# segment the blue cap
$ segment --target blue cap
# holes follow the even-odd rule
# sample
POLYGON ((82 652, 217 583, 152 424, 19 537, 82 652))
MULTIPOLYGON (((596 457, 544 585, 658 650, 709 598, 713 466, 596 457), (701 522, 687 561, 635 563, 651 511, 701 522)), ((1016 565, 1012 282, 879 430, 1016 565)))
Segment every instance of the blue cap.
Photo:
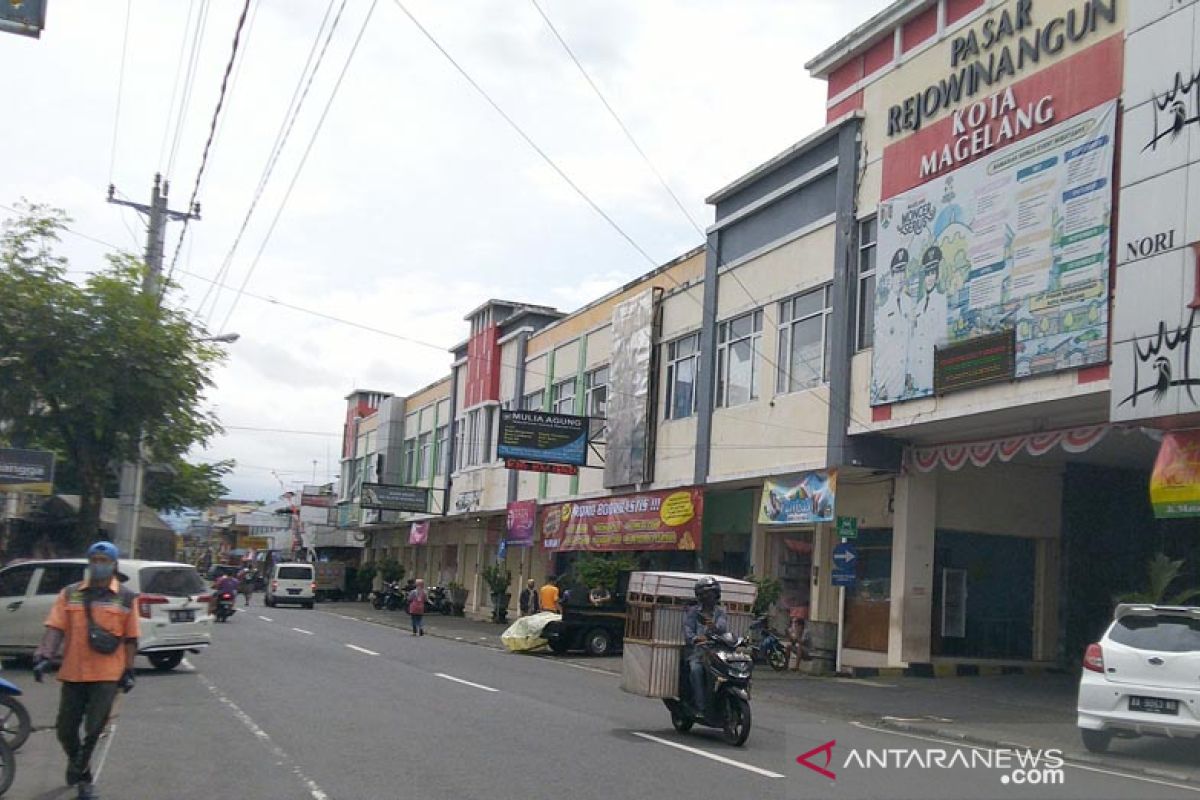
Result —
POLYGON ((95 555, 101 555, 115 562, 118 560, 118 550, 115 545, 107 541, 97 541, 90 546, 87 551, 88 559, 95 555))

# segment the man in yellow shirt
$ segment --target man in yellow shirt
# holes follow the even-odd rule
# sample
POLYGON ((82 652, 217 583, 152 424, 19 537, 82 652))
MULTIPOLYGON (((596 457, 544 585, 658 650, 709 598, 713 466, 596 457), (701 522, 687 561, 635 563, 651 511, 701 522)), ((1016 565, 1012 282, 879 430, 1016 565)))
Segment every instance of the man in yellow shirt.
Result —
POLYGON ((541 611, 552 611, 561 613, 561 609, 559 605, 559 589, 555 583, 555 577, 551 576, 546 579, 545 584, 539 589, 539 606, 541 611))
POLYGON ((79 799, 95 798, 90 767, 90 758, 108 719, 117 691, 130 691, 134 684, 134 665, 139 635, 137 595, 121 585, 116 576, 118 550, 109 541, 99 541, 88 549, 88 570, 84 581, 68 586, 60 592, 45 623, 46 632, 35 654, 35 676, 38 681, 61 651, 62 664, 57 675, 62 684, 59 710, 56 723, 57 736, 68 758, 66 783, 77 786, 79 799), (84 725, 84 738, 80 740, 80 724, 84 725))

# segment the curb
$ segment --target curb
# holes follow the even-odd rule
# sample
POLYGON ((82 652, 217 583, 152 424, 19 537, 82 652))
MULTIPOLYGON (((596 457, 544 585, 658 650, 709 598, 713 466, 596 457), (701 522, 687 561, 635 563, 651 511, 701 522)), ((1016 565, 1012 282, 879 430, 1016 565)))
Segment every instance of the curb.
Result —
MULTIPOLYGON (((875 724, 880 728, 921 735, 944 740, 994 749, 999 748, 1036 750, 1045 748, 1032 747, 1025 744, 989 738, 970 733, 939 728, 931 728, 900 721, 878 719, 875 724)), ((1120 772, 1200 787, 1200 778, 1152 768, 1121 765, 1115 765, 1100 758, 1063 751, 1062 758, 1065 763, 1084 767, 1097 768, 1116 773, 1120 772)))
MULTIPOLYGON (((458 637, 444 633, 437 633, 426 628, 426 635, 435 638, 491 649, 505 651, 504 647, 499 643, 498 636, 495 644, 465 637, 458 637)), ((349 614, 340 614, 326 610, 323 612, 336 616, 352 618, 360 622, 401 630, 406 630, 408 626, 387 621, 360 617, 349 614)))

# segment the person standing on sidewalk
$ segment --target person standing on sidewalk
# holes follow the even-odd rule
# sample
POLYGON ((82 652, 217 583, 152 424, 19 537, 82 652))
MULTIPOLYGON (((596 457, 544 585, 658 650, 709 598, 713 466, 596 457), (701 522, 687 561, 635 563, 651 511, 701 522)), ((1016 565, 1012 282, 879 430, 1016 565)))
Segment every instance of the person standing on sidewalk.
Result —
POLYGON ((539 604, 540 610, 545 611, 561 612, 559 604, 559 587, 556 585, 554 577, 549 576, 546 581, 539 591, 539 604))
POLYGON ((79 799, 96 798, 90 766, 91 756, 108 720, 118 690, 128 693, 135 683, 133 665, 137 650, 139 631, 136 594, 120 584, 116 576, 118 550, 111 542, 99 541, 89 547, 87 575, 83 581, 66 587, 59 594, 45 623, 46 629, 42 642, 35 652, 35 677, 39 682, 51 661, 62 654, 58 677, 62 685, 56 725, 57 737, 67 756, 66 783, 77 786, 79 799), (84 737, 80 739, 80 725, 84 727, 84 737))
POLYGON ((415 588, 408 594, 408 612, 411 618, 413 636, 424 635, 423 619, 427 597, 423 579, 418 578, 415 582, 415 588))
POLYGON ((536 586, 536 582, 532 579, 528 579, 526 587, 522 591, 519 598, 519 608, 522 616, 529 616, 538 613, 540 609, 538 593, 536 586))

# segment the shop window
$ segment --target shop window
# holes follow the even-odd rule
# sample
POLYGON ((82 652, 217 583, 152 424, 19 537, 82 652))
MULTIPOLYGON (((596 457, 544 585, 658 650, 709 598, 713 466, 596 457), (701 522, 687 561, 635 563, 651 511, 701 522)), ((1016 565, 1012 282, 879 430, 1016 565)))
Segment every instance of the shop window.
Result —
POLYGON ((698 372, 699 344, 699 332, 681 338, 667 344, 667 358, 665 419, 680 419, 692 416, 696 409, 696 380, 698 372))
POLYGON ((873 335, 876 283, 876 246, 877 240, 876 217, 871 217, 859 223, 857 297, 856 309, 857 317, 857 349, 861 350, 873 347, 873 335))
POLYGON ((779 610, 791 617, 808 615, 811 602, 811 583, 813 556, 813 532, 809 531, 778 532, 774 534, 773 547, 773 558, 775 575, 781 582, 782 591, 778 605, 779 610))
POLYGON ((414 438, 405 439, 404 448, 404 465, 403 482, 407 485, 413 485, 416 481, 418 472, 417 465, 417 440, 414 438))
POLYGON ((432 435, 429 431, 420 435, 418 439, 418 456, 419 460, 418 477, 419 480, 426 480, 431 476, 433 463, 432 440, 432 435))
POLYGON ((544 405, 545 391, 540 389, 527 394, 523 397, 521 406, 522 410, 531 411, 542 411, 544 405))
POLYGON ((585 377, 586 404, 585 409, 588 416, 598 420, 606 418, 609 376, 609 369, 607 365, 588 372, 585 377))
POLYGON ((574 414, 577 380, 572 378, 552 385, 552 412, 559 414, 574 414))
POLYGON ((830 314, 830 288, 825 286, 787 299, 779 303, 779 347, 776 392, 781 394, 813 388, 825 382, 828 376, 828 322, 830 314))
POLYGON ((757 386, 757 355, 760 349, 762 334, 763 311, 757 310, 719 324, 717 331, 717 407, 727 407, 745 404, 758 397, 757 386))
POLYGON ((448 425, 438 426, 435 432, 436 450, 436 474, 443 475, 448 471, 450 454, 448 437, 449 433, 448 425))

